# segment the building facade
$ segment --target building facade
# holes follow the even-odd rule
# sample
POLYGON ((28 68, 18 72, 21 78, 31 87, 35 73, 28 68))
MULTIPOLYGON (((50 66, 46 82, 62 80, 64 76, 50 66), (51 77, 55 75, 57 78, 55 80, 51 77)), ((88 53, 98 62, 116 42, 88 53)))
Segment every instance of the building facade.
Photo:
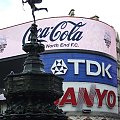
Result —
MULTIPOLYGON (((91 18, 70 17, 59 17, 43 19, 37 21, 38 27, 38 39, 42 39, 46 41, 45 46, 46 51, 40 56, 44 63, 46 72, 49 72, 64 78, 63 86, 64 92, 63 97, 54 103, 59 106, 69 116, 69 120, 120 120, 119 112, 120 114, 120 108, 119 104, 120 98, 119 82, 120 78, 120 53, 119 36, 114 29, 114 28, 107 24, 95 19, 91 18)), ((21 48, 22 44, 20 43, 25 32, 26 34, 26 38, 29 33, 26 32, 26 30, 31 24, 31 22, 26 23, 7 28, 0 30, 1 39, 5 41, 5 45, 1 52, 1 59, 5 58, 19 55, 24 54, 21 48), (13 44, 17 44, 17 48, 13 48, 13 44), (13 43, 10 41, 14 39, 13 43)), ((1 110, 3 114, 5 107, 5 98, 1 100, 1 110)))
POLYGON ((118 110, 120 115, 120 43, 119 34, 117 32, 117 34, 116 37, 117 35, 116 40, 116 45, 117 59, 117 65, 118 63, 117 68, 118 66, 117 70, 117 74, 118 84, 118 103, 119 101, 118 106, 118 110))

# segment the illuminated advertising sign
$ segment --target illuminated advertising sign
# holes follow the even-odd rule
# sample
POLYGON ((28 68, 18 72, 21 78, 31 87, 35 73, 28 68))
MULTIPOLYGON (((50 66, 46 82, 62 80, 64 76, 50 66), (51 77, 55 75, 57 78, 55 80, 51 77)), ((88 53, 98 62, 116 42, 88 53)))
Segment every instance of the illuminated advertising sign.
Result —
POLYGON ((103 54, 97 54, 97 51, 93 54, 86 51, 87 52, 76 52, 73 50, 64 50, 64 52, 58 51, 54 52, 52 51, 44 53, 40 56, 43 61, 45 66, 45 71, 49 73, 52 73, 59 76, 64 78, 63 86, 64 94, 60 99, 55 101, 55 104, 64 111, 90 111, 88 112, 94 111, 101 112, 118 113, 118 100, 117 95, 118 97, 117 88, 117 62, 109 57, 108 57, 103 54))
POLYGON ((104 85, 96 83, 78 82, 64 82, 63 86, 64 92, 64 93, 63 97, 56 101, 55 102, 56 106, 57 105, 65 111, 86 111, 84 110, 94 111, 105 112, 118 113, 118 102, 117 93, 117 89, 118 88, 107 85, 104 85))
MULTIPOLYGON (((87 109, 89 110, 96 111, 107 112, 118 113, 117 85, 117 65, 116 58, 117 60, 116 51, 116 34, 114 28, 102 22, 90 19, 77 17, 57 17, 55 18, 50 18, 37 20, 36 22, 38 26, 38 40, 44 40, 44 43, 46 52, 41 55, 41 57, 45 66, 45 72, 54 74, 64 78, 63 90, 65 91, 63 97, 59 100, 54 102, 65 111, 79 111, 87 109)), ((23 35, 27 43, 30 33, 29 29, 32 23, 31 21, 27 23, 18 25, 0 30, 0 59, 2 58, 14 56, 24 54, 24 52, 22 49, 22 43, 23 35)))
POLYGON ((44 62, 45 66, 45 71, 51 73, 52 73, 59 76, 64 78, 64 82, 89 82, 106 84, 117 87, 117 63, 113 59, 106 57, 98 55, 93 54, 81 53, 53 53, 49 54, 43 54, 41 57, 44 62))
MULTIPOLYGON (((69 49, 81 50, 85 50, 96 51, 104 53, 113 57, 116 58, 116 39, 115 41, 116 35, 114 29, 110 26, 102 22, 90 19, 77 17, 57 17, 55 18, 50 18, 37 20, 38 30, 38 40, 44 40, 47 42, 44 42, 45 48, 47 50, 69 49)), ((0 42, 2 40, 0 43, 0 51, 2 51, 0 54, 0 58, 8 57, 17 55, 25 53, 22 50, 22 39, 24 34, 27 33, 26 36, 26 42, 30 32, 26 32, 29 27, 31 26, 32 22, 28 22, 28 23, 18 25, 4 29, 0 29, 0 37, 1 35, 0 42), (3 38, 4 38, 4 42, 3 43, 3 38)))

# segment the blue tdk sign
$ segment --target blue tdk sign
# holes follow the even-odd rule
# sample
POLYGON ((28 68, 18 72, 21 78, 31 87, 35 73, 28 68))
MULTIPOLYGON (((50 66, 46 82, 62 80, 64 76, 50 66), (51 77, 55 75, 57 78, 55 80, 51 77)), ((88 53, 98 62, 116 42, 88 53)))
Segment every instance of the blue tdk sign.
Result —
POLYGON ((115 86, 117 86, 117 66, 116 61, 107 57, 102 56, 98 55, 78 53, 54 53, 50 54, 44 54, 41 56, 44 62, 45 66, 45 71, 47 72, 51 72, 56 75, 63 77, 65 82, 88 82, 101 83, 110 85, 115 86))

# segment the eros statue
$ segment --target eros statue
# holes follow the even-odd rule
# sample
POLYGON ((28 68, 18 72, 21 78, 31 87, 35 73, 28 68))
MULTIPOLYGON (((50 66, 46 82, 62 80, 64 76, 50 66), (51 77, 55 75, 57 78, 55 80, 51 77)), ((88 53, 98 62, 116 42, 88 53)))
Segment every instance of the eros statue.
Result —
POLYGON ((35 4, 42 3, 42 0, 25 0, 27 1, 22 0, 23 5, 24 3, 28 3, 30 6, 32 10, 33 20, 34 18, 34 24, 35 22, 35 17, 34 12, 37 11, 42 10, 46 10, 48 13, 48 9, 46 8, 37 8, 35 5, 35 4))

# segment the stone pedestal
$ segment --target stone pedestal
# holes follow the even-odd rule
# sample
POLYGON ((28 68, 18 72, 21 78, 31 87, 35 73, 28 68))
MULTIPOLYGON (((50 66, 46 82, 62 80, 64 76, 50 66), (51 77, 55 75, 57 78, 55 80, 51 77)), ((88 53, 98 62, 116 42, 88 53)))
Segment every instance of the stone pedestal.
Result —
POLYGON ((5 114, 3 118, 6 120, 67 120, 66 116, 61 109, 57 109, 59 108, 54 104, 55 99, 56 100, 63 96, 62 83, 63 79, 52 74, 44 72, 44 66, 42 62, 39 57, 39 53, 43 52, 44 50, 44 46, 42 43, 38 43, 37 38, 37 26, 34 24, 31 26, 30 43, 25 43, 23 46, 23 50, 28 53, 28 57, 26 59, 24 63, 24 68, 22 73, 20 73, 16 74, 12 73, 6 77, 5 82, 5 96, 7 100, 7 109, 5 114))

